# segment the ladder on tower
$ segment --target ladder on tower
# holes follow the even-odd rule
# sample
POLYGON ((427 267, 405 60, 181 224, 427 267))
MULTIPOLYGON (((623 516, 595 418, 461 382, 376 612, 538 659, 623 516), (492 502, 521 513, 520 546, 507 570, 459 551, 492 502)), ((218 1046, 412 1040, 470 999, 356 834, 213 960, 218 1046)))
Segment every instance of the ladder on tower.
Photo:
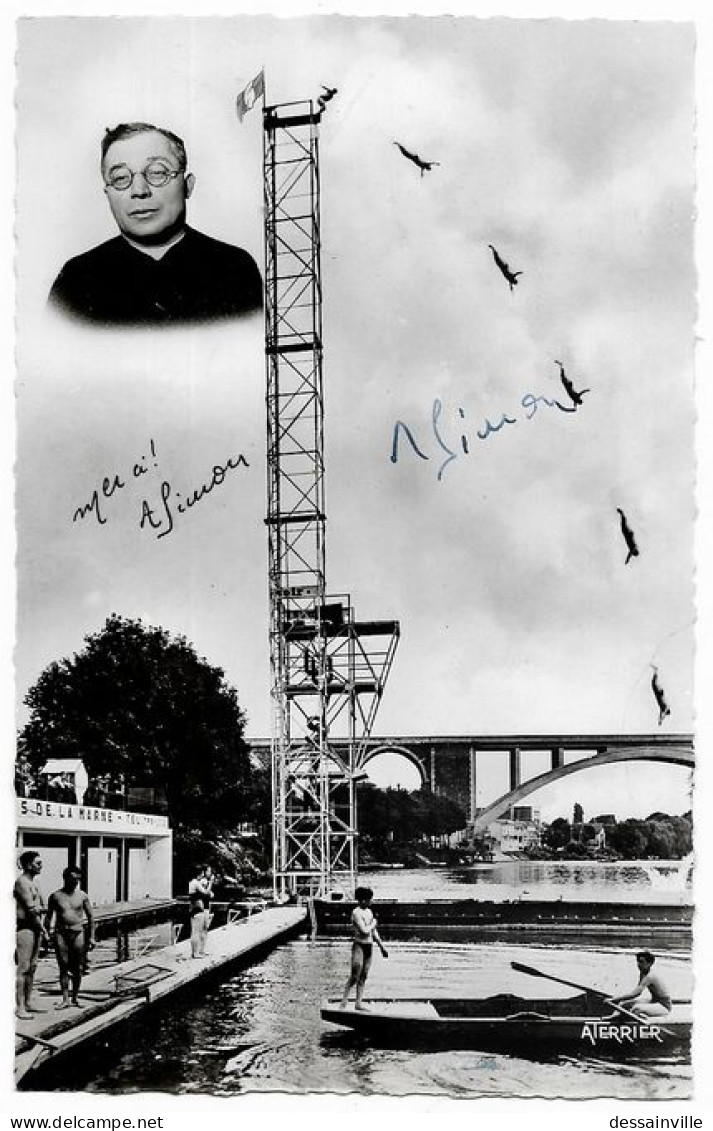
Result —
POLYGON ((273 872, 277 898, 326 896, 336 888, 353 890, 357 865, 357 789, 369 737, 399 639, 398 621, 358 621, 348 594, 329 594, 326 587, 324 429, 320 201, 318 133, 322 111, 309 100, 264 108, 265 287, 265 331, 267 403, 267 513, 269 568, 271 688, 272 708, 273 872))

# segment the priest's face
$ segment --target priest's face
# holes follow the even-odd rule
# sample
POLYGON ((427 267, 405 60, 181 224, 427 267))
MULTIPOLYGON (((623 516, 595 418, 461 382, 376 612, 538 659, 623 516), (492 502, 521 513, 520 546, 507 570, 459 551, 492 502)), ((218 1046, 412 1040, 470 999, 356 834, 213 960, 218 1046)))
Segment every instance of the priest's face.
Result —
POLYGON ((158 245, 168 241, 184 228, 186 220, 186 202, 193 189, 194 177, 182 170, 179 157, 168 138, 154 130, 135 134, 116 141, 107 150, 102 163, 102 170, 109 206, 121 232, 139 243, 158 245))

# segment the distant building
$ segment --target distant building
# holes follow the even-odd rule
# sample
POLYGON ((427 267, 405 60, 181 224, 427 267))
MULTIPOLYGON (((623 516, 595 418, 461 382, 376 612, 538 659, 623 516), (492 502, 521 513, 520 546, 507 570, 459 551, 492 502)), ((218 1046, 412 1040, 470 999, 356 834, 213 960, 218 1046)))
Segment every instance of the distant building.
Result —
POLYGON ((487 831, 493 853, 518 853, 523 852, 527 849, 539 845, 541 837, 541 826, 539 821, 514 819, 504 817, 491 822, 487 831))
POLYGON ((606 826, 598 819, 590 821, 573 823, 571 827, 571 839, 576 842, 584 844, 588 851, 597 851, 606 847, 606 826), (585 827, 589 830, 593 830, 593 836, 585 836, 584 831, 585 827))
MULTIPOLYGON (((539 845, 541 841, 542 825, 540 817, 540 810, 529 806, 518 806, 510 809, 507 814, 491 822, 486 829, 476 837, 474 831, 473 821, 469 821, 467 829, 453 836, 450 843, 455 847, 464 843, 474 844, 484 852, 491 853, 515 853, 522 852, 527 848, 539 845)), ((483 811, 483 807, 475 810, 476 819, 483 811)))
POLYGON ((587 847, 596 850, 600 850, 606 848, 606 833, 605 826, 601 823, 594 821, 590 823, 595 830, 595 835, 593 839, 589 841, 587 847))
POLYGON ((89 781, 87 772, 82 759, 51 758, 45 764, 40 772, 41 791, 43 796, 51 800, 71 800, 82 804, 89 781))
POLYGON ((535 809, 531 806, 516 806, 510 809, 510 818, 515 821, 540 823, 540 809, 535 809))

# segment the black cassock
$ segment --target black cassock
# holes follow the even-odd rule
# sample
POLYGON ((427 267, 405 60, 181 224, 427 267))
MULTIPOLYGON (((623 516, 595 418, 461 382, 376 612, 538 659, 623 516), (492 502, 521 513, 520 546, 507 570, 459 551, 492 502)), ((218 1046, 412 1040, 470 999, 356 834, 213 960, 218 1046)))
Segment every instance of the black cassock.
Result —
POLYGON ((53 284, 49 298, 51 304, 75 317, 101 324, 150 325, 206 321, 239 316, 260 309, 262 305, 262 280, 255 260, 241 248, 221 242, 187 227, 184 236, 157 260, 138 250, 120 235, 68 261, 53 284))

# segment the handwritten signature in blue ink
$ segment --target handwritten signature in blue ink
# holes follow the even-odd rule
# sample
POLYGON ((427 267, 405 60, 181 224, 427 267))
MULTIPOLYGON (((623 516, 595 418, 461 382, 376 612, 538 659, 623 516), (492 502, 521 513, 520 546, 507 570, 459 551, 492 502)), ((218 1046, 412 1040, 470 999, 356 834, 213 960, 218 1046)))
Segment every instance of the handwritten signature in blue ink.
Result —
MULTIPOLYGON (((436 397, 433 402, 430 424, 432 435, 438 447, 445 455, 438 469, 437 478, 440 482, 447 466, 461 455, 470 455, 470 441, 467 432, 461 431, 460 438, 460 453, 447 443, 444 434, 445 430, 442 421, 443 406, 440 398, 436 397)), ((397 420, 394 426, 390 459, 395 465, 399 459, 402 438, 409 443, 412 451, 422 460, 429 460, 430 456, 424 452, 415 437, 412 429, 403 420, 397 420)), ((568 413, 577 412, 576 407, 564 407, 559 401, 550 399, 544 396, 527 393, 521 398, 520 404, 525 411, 527 420, 531 420, 536 414, 541 404, 568 413)), ((483 426, 477 429, 476 435, 479 440, 484 441, 507 426, 516 425, 518 419, 503 412, 495 424, 486 418, 483 426)), ((459 406, 458 411, 461 420, 465 419, 465 410, 459 406)))

